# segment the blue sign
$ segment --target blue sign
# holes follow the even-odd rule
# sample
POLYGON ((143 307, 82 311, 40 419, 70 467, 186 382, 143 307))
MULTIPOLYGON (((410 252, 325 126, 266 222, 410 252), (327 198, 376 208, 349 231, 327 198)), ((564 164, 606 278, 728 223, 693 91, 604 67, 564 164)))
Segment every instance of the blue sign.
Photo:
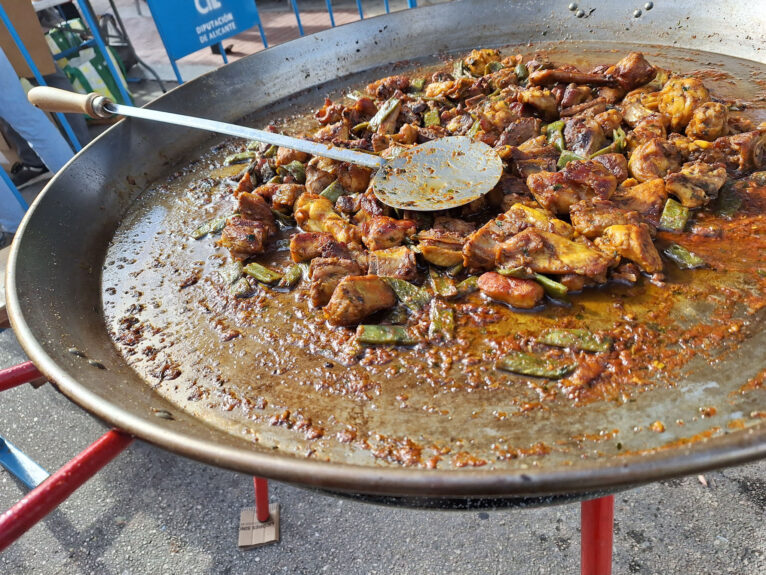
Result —
POLYGON ((242 32, 256 25, 259 21, 258 11, 254 0, 147 0, 151 12, 168 54, 172 60, 176 60, 201 49, 218 43, 227 38, 242 32))

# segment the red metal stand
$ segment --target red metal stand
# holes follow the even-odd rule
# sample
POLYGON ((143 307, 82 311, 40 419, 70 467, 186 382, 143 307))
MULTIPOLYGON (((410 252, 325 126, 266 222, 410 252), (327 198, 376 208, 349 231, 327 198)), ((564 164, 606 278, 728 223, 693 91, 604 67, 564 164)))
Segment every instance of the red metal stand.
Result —
POLYGON ((118 430, 111 430, 62 467, 43 483, 29 493, 20 501, 0 517, 0 551, 2 551, 55 508, 129 445, 133 440, 132 436, 118 430))
POLYGON ((614 497, 610 495, 596 499, 581 502, 581 575, 611 575, 612 559, 614 507, 614 497))
POLYGON ((26 383, 43 376, 30 360, 29 361, 0 371, 0 391, 7 390, 22 384, 26 383))
MULTIPOLYGON (((129 445, 133 440, 132 436, 117 430, 111 430, 104 435, 30 492, 20 501, 0 517, 0 551, 2 551, 55 508, 129 445)), ((31 362, 27 362, 0 371, 0 392, 34 380, 43 376, 31 362)))
POLYGON ((259 522, 263 523, 269 520, 270 517, 268 495, 268 482, 265 478, 255 477, 254 478, 256 516, 256 517, 259 522))

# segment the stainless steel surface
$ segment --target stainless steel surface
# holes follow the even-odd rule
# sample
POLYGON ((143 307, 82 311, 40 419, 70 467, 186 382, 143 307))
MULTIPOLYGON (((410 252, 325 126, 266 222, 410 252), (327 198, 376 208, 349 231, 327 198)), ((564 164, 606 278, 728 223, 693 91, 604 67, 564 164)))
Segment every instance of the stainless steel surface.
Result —
MULTIPOLYGON (((126 120, 119 123, 89 146, 57 175, 26 216, 11 254, 7 284, 8 304, 12 322, 24 349, 40 369, 73 401, 114 425, 179 454, 240 471, 335 490, 399 496, 538 496, 599 490, 739 463, 766 456, 766 428, 761 424, 696 443, 659 450, 643 455, 585 459, 572 466, 534 467, 492 471, 477 469, 433 471, 330 463, 277 454, 205 424, 162 399, 131 370, 106 337, 99 297, 99 271, 109 242, 126 209, 148 184, 186 163, 201 145, 212 142, 199 132, 126 120), (75 347, 107 369, 81 361, 66 350, 75 347), (157 408, 174 412, 174 420, 155 417, 157 408)), ((298 93, 318 100, 326 82, 382 66, 390 70, 388 64, 426 54, 561 39, 576 47, 578 43, 600 41, 605 49, 616 37, 636 45, 681 46, 749 59, 762 65, 766 14, 744 1, 709 4, 663 2, 637 20, 622 3, 594 3, 595 12, 579 20, 560 1, 496 2, 486 1, 460 2, 398 13, 330 30, 256 54, 184 85, 152 103, 151 108, 193 115, 203 113, 227 122, 237 122, 250 113, 280 102, 288 107, 298 101, 298 93)), ((745 376, 762 368, 766 351, 764 331, 760 330, 727 365, 730 372, 745 376)), ((685 405, 682 392, 654 397, 654 402, 630 407, 646 417, 655 409, 666 413, 685 405)), ((684 383, 697 393, 706 393, 704 380, 684 383)))
POLYGON ((442 210, 461 206, 477 199, 491 190, 498 183, 504 166, 494 149, 485 144, 464 136, 457 136, 430 141, 405 151, 389 161, 376 175, 373 182, 374 195, 386 205, 407 210, 422 211, 442 210))
POLYGON ((383 159, 374 155, 283 135, 238 125, 202 118, 123 105, 108 102, 103 105, 107 113, 133 117, 158 122, 194 128, 288 148, 310 154, 331 158, 336 160, 348 162, 372 168, 378 168, 385 163, 383 159))

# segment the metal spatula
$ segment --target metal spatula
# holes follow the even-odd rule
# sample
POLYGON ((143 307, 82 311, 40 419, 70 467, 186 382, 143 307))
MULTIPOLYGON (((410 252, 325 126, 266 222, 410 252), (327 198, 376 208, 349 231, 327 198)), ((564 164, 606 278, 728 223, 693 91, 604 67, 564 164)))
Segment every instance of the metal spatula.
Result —
POLYGON ((389 160, 370 154, 237 125, 194 117, 117 104, 96 93, 84 95, 49 87, 35 87, 28 92, 28 99, 34 105, 49 112, 85 113, 94 118, 106 118, 115 115, 128 116, 201 129, 257 141, 372 168, 378 170, 373 179, 373 191, 380 201, 392 207, 420 211, 442 210, 463 205, 477 199, 495 186, 501 176, 502 162, 493 149, 485 144, 464 136, 441 138, 405 150, 396 157, 389 160))

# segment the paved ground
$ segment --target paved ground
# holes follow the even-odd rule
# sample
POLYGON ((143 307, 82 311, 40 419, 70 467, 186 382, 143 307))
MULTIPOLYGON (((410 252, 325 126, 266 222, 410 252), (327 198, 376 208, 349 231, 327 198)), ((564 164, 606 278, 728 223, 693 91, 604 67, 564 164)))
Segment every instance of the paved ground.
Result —
MULTIPOLYGON (((138 442, 0 556, 0 573, 17 575, 34 574, 98 575, 287 573, 398 574, 567 574, 577 572, 579 561, 579 510, 576 504, 540 509, 454 512, 418 511, 378 507, 320 495, 280 483, 272 483, 271 497, 282 505, 282 541, 278 544, 243 552, 235 546, 240 508, 253 504, 251 478, 186 460, 138 442)), ((732 573, 739 575, 759 575, 766 572, 766 461, 706 475, 707 487, 696 477, 667 481, 617 495, 614 574, 688 575, 732 573)), ((106 429, 47 385, 39 389, 23 386, 0 394, 0 432, 39 461, 47 470, 55 470, 106 429)), ((8 507, 24 496, 25 489, 6 472, 0 469, 0 510, 8 507)), ((25 359, 11 331, 0 332, 0 368, 25 359)))

